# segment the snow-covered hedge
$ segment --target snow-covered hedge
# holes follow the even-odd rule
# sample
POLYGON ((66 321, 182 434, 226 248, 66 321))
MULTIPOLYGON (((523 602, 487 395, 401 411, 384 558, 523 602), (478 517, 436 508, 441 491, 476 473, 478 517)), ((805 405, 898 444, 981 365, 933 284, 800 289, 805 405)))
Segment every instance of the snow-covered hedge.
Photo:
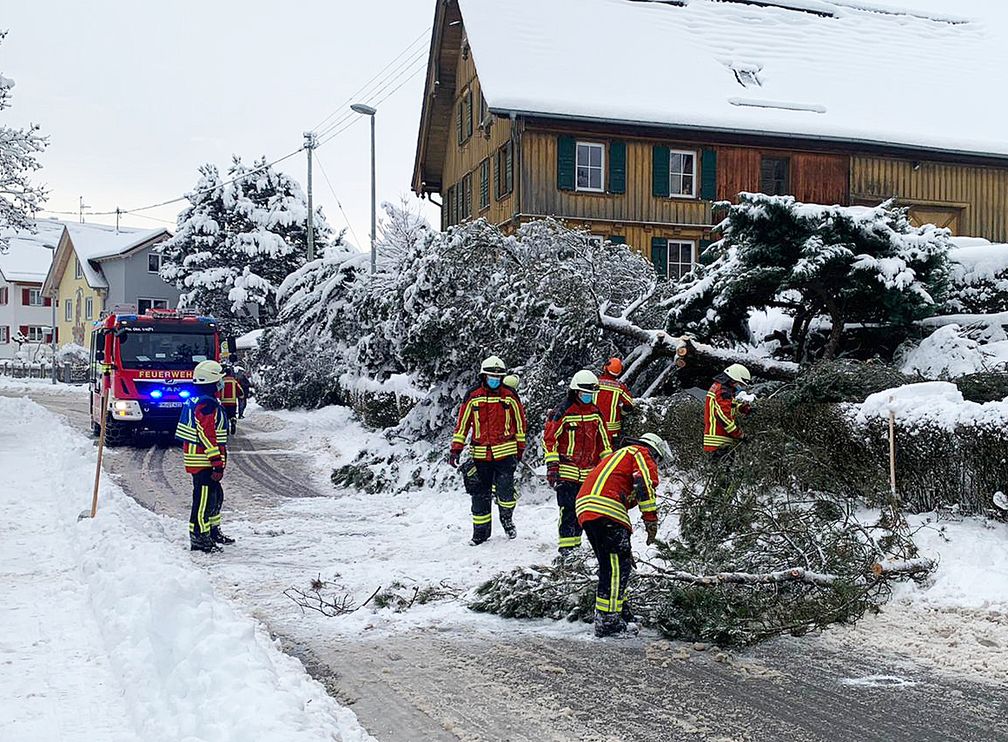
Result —
POLYGON ((954 248, 949 252, 950 284, 949 298, 946 303, 946 313, 990 314, 1008 311, 1008 244, 978 244, 954 248))

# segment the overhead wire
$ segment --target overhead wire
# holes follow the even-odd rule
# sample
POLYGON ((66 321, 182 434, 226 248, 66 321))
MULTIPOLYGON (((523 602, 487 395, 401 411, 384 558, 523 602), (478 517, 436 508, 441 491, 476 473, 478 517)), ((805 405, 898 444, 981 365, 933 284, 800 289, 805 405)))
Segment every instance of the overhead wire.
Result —
POLYGON ((327 184, 350 231, 355 240, 355 244, 360 247, 361 243, 351 223, 331 182, 321 161, 315 153, 313 153, 316 163, 319 167, 327 184))

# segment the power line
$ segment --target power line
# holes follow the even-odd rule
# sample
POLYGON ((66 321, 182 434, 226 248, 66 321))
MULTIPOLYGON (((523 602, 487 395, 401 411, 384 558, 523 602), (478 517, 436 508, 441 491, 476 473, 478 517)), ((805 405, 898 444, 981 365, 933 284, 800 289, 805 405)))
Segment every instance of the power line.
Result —
POLYGON ((383 75, 389 68, 405 54, 407 54, 418 42, 426 37, 433 27, 429 25, 424 31, 411 42, 384 67, 356 91, 341 105, 321 121, 313 127, 313 131, 317 131, 336 115, 342 113, 350 103, 354 102, 353 99, 360 94, 377 79, 383 75))
POLYGON ((355 240, 356 245, 360 248, 360 242, 346 213, 343 208, 340 200, 331 182, 321 161, 315 153, 315 159, 331 192, 348 227, 355 240))

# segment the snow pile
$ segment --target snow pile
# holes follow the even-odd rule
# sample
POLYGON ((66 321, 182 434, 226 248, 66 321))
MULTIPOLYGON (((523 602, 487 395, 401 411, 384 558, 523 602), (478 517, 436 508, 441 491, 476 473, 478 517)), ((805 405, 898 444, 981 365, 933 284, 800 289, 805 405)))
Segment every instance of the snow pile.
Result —
POLYGON ((949 324, 936 330, 907 355, 902 365, 902 372, 909 375, 916 374, 929 379, 949 379, 985 370, 988 358, 983 347, 977 341, 963 335, 959 325, 949 324))
POLYGON ((954 382, 935 381, 907 385, 872 394, 858 408, 856 417, 859 422, 866 423, 874 419, 888 419, 891 411, 898 422, 920 424, 929 423, 951 432, 961 425, 986 426, 1004 426, 1008 421, 1008 401, 980 403, 966 401, 954 382))
MULTIPOLYGON (((71 590, 48 601, 40 594, 30 601, 32 587, 19 582, 18 611, 31 601, 30 615, 15 615, 20 631, 36 624, 81 624, 79 654, 63 655, 64 642, 38 644, 21 658, 28 676, 44 667, 62 680, 75 703, 63 709, 58 698, 48 710, 55 714, 72 714, 95 683, 113 703, 101 715, 111 713, 120 732, 116 739, 311 740, 370 740, 351 712, 335 703, 318 683, 310 679, 299 662, 283 654, 262 627, 216 595, 208 579, 185 549, 184 527, 140 508, 112 483, 102 487, 98 518, 77 523, 77 512, 88 503, 94 455, 91 443, 62 426, 57 418, 29 401, 0 398, 0 411, 8 425, 0 433, 0 461, 10 480, 0 496, 9 529, 3 543, 12 547, 2 563, 18 575, 33 575, 39 592, 49 590, 45 564, 34 564, 33 553, 22 548, 35 546, 59 559, 59 577, 71 590), (33 518, 23 518, 23 502, 32 501, 33 518), (122 727, 132 722, 133 735, 122 727), (33 467, 21 465, 30 456, 33 467)), ((6 708, 18 714, 15 724, 32 729, 33 696, 41 689, 14 681, 17 703, 6 708)), ((83 731, 78 739, 110 738, 83 731)))
POLYGON ((951 285, 950 298, 947 303, 948 313, 990 314, 1008 311, 1008 244, 982 244, 957 247, 949 251, 950 281, 951 285))

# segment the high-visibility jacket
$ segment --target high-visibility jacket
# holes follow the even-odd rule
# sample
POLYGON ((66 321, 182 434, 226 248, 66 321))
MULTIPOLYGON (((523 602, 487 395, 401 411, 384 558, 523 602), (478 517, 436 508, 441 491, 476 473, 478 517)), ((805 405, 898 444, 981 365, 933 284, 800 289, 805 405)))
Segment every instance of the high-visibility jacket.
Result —
POLYGON ((465 445, 467 438, 471 432, 470 446, 473 459, 479 461, 496 461, 512 456, 522 457, 526 446, 526 418, 524 408, 518 397, 510 388, 502 386, 492 391, 482 383, 469 391, 459 410, 457 423, 452 437, 451 448, 452 453, 460 453, 465 445))
POLYGON ((739 404, 735 397, 733 388, 728 384, 717 379, 707 393, 705 404, 703 445, 706 452, 714 452, 726 446, 733 445, 743 434, 737 423, 739 404))
POLYGON ((221 394, 221 403, 227 407, 236 407, 238 402, 239 397, 244 395, 236 378, 232 376, 225 376, 223 383, 223 388, 221 394))
POLYGON ((634 401, 627 386, 617 378, 607 373, 603 373, 599 378, 599 389, 596 400, 596 404, 601 411, 611 438, 618 436, 622 429, 622 417, 625 410, 630 409, 634 406, 634 401))
POLYGON ((190 397, 183 406, 179 421, 176 428, 175 437, 183 443, 183 460, 187 472, 192 474, 210 468, 223 468, 226 464, 228 433, 228 417, 222 406, 215 397, 211 396, 190 397))
POLYGON ((646 521, 657 521, 656 489, 659 483, 657 466, 648 447, 634 444, 619 449, 603 458, 595 467, 581 486, 576 501, 575 508, 579 523, 583 526, 585 522, 599 518, 607 518, 616 522, 628 529, 632 529, 628 511, 636 505, 640 510, 642 519, 646 521))
POLYGON ((611 453, 610 439, 601 413, 596 405, 583 403, 568 396, 567 400, 553 411, 547 421, 544 432, 545 463, 559 465, 559 475, 561 480, 578 483, 583 482, 594 467, 604 455, 611 453))

